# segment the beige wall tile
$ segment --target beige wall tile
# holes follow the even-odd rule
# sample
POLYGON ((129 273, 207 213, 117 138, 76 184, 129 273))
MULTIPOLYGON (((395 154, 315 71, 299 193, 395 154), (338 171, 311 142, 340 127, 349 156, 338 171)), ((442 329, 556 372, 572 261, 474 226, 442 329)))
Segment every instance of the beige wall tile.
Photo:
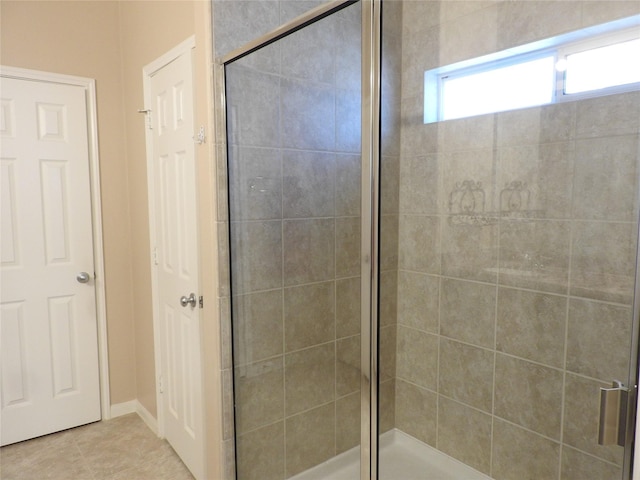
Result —
POLYGON ((229 176, 229 184, 230 184, 228 201, 231 217, 235 220, 282 219, 282 205, 283 185, 281 152, 277 149, 269 148, 253 148, 241 146, 229 146, 228 152, 229 176))
POLYGON ((382 155, 380 169, 381 169, 380 178, 380 209, 383 215, 396 214, 399 212, 399 201, 400 193, 399 189, 400 179, 400 159, 398 155, 382 155))
POLYGON ((558 480, 560 456, 560 444, 511 424, 495 418, 493 427, 492 464, 492 477, 504 480, 558 480))
POLYGON ((438 333, 439 325, 439 285, 440 281, 438 277, 419 273, 400 271, 398 275, 398 323, 407 326, 432 333, 438 333))
POLYGON ((380 382, 379 393, 379 432, 384 433, 396 427, 396 380, 394 379, 380 382))
POLYGON ((340 279, 335 281, 336 289, 336 338, 342 338, 348 336, 354 335, 360 332, 361 319, 360 316, 360 277, 352 277, 354 278, 340 279))
POLYGON ((412 329, 399 325, 397 333, 397 377, 407 381, 435 391, 437 387, 438 336, 412 329))
POLYGON ((232 65, 227 70, 226 84, 227 88, 227 102, 236 118, 243 120, 235 123, 235 127, 229 134, 229 143, 256 146, 276 148, 280 146, 280 136, 279 108, 281 92, 280 85, 280 79, 276 76, 260 72, 237 65, 232 65))
MULTIPOLYGON (((453 224, 454 219, 451 215, 448 220, 442 222, 442 273, 448 276, 488 282, 495 282, 497 278, 497 272, 498 230, 497 225, 475 225, 467 223, 465 219, 470 217, 463 217, 462 224, 453 224)), ((482 219, 482 213, 478 216, 482 219)))
POLYGON ((282 136, 281 147, 288 148, 331 151, 335 148, 336 132, 335 88, 315 85, 288 79, 282 79, 280 85, 280 120, 282 131, 288 133, 282 136))
POLYGON ((281 48, 281 74, 286 77, 306 80, 315 83, 321 83, 333 85, 335 81, 335 70, 334 66, 335 58, 337 17, 329 17, 309 26, 302 32, 297 32, 279 41, 281 48))
POLYGON ((361 270, 360 262, 361 236, 361 219, 358 217, 343 217, 335 219, 336 239, 335 274, 337 278, 348 277, 359 275, 361 270))
POLYGON ((628 16, 640 14, 640 5, 632 1, 618 1, 614 0, 606 1, 600 1, 586 0, 582 2, 583 22, 583 26, 590 26, 628 16))
POLYGON ((284 372, 283 357, 274 359, 235 368, 234 373, 235 403, 235 423, 238 434, 242 434, 268 424, 272 424, 284 418, 284 372))
POLYGON ((347 216, 360 215, 361 180, 360 155, 336 154, 336 182, 335 191, 336 197, 335 202, 336 216, 347 216))
POLYGON ((336 455, 344 452, 360 444, 360 394, 356 393, 337 399, 336 404, 336 455))
POLYGON ((282 194, 281 201, 284 218, 304 218, 333 216, 335 211, 335 157, 334 153, 314 152, 308 152, 296 150, 283 150, 282 155, 282 194))
POLYGON ((572 251, 570 285, 570 295, 620 303, 630 304, 632 300, 636 241, 636 228, 630 223, 574 222, 572 237, 572 251))
POLYGON ((314 347, 285 355, 285 414, 289 416, 318 406, 331 401, 335 400, 335 343, 329 343, 321 346, 314 347))
POLYGON ((555 293, 566 294, 568 287, 570 240, 571 229, 569 221, 545 221, 511 222, 507 218, 500 224, 499 284, 508 285, 555 293))
POLYGON ((402 431, 432 446, 436 447, 437 415, 437 395, 433 392, 398 379, 396 380, 395 417, 396 427, 402 431))
POLYGON ((396 347, 397 343, 397 325, 390 325, 392 326, 381 327, 379 335, 379 367, 380 381, 382 382, 394 379, 396 375, 397 355, 397 351, 396 347))
POLYGON ((438 405, 438 449, 483 473, 489 474, 490 470, 492 418, 489 414, 483 413, 451 400, 439 396, 438 405))
MULTIPOLYGON (((362 109, 361 105, 360 76, 355 77, 356 82, 346 82, 346 85, 353 83, 357 83, 357 88, 346 90, 341 88, 336 90, 336 141, 335 150, 342 152, 350 152, 359 153, 361 149, 361 128, 362 124, 361 115, 362 109)), ((343 87, 342 83, 336 85, 343 87)))
POLYGON ((567 299, 564 297, 501 287, 498 291, 496 350, 558 368, 564 368, 564 358, 565 332, 567 320, 567 299))
POLYGON ((498 26, 499 32, 498 50, 504 49, 579 29, 581 25, 581 9, 573 2, 568 2, 560 0, 554 1, 537 1, 515 2, 506 1, 500 3, 498 26))
POLYGON ((336 420, 335 413, 335 405, 333 402, 290 418, 286 419, 286 477, 294 475, 327 460, 335 454, 335 424, 336 420))
POLYGON ((490 53, 496 51, 498 39, 498 24, 499 20, 497 5, 488 7, 457 18, 453 21, 440 24, 442 39, 440 51, 441 63, 445 65, 490 53))
POLYGON ((356 392, 360 391, 361 372, 360 367, 361 359, 360 355, 361 341, 360 335, 346 338, 336 341, 336 396, 341 397, 356 392))
POLYGON ((280 288, 282 284, 282 221, 261 221, 255 222, 232 223, 230 227, 231 231, 231 242, 233 246, 231 250, 232 278, 232 290, 235 295, 261 290, 280 288))
POLYGON ((281 480, 285 473, 284 457, 285 451, 284 422, 278 422, 238 437, 236 447, 239 460, 236 466, 238 478, 250 480, 281 480))
POLYGON ((438 202, 441 195, 439 191, 440 182, 439 173, 441 159, 439 155, 435 154, 424 156, 409 157, 402 162, 400 182, 402 187, 400 190, 400 213, 436 215, 440 212, 438 202))
MULTIPOLYGON (((640 92, 630 92, 621 94, 603 96, 584 100, 576 103, 576 134, 577 138, 602 137, 637 134, 640 128, 640 92)), ((618 2, 605 2, 614 4, 618 2)), ((604 2, 592 2, 596 4, 604 2)))
POLYGON ((622 468, 603 461, 563 445, 562 455, 561 480, 583 480, 587 478, 596 478, 600 480, 619 480, 622 476, 622 468))
POLYGON ((236 357, 234 361, 236 366, 242 365, 275 356, 283 354, 283 319, 282 290, 278 289, 270 291, 244 295, 233 297, 233 329, 234 353, 236 357))
POLYGON ((549 437, 560 440, 561 426, 562 404, 563 372, 504 355, 498 354, 496 358, 494 404, 494 414, 497 416, 549 437))
POLYGON ((494 359, 495 355, 493 351, 480 348, 441 338, 440 343, 438 393, 491 414, 493 407, 493 385, 494 359))
POLYGON ((398 266, 399 225, 399 215, 395 214, 387 214, 381 216, 380 229, 380 267, 381 271, 397 270, 398 266))
POLYGON ((624 380, 628 377, 629 365, 629 352, 631 336, 632 313, 630 307, 611 305, 580 299, 570 299, 569 312, 566 369, 572 372, 585 375, 608 382, 615 380, 624 380))
POLYGON ((394 270, 380 272, 380 277, 379 294, 380 298, 379 303, 379 310, 380 326, 383 327, 393 325, 397 322, 397 282, 398 272, 394 270))
POLYGON ((284 252, 284 284, 288 286, 333 279, 335 272, 335 219, 306 219, 304 220, 287 220, 283 222, 284 252))
POLYGON ((289 352, 333 340, 335 336, 335 282, 325 282, 284 289, 284 301, 285 351, 289 352))
POLYGON ((495 344, 495 319, 496 287, 490 285, 451 279, 443 279, 441 285, 440 333, 447 337, 487 348, 493 348, 495 344))
POLYGON ((639 138, 637 134, 627 136, 603 137, 593 139, 585 139, 576 141, 576 153, 573 204, 573 217, 580 219, 618 221, 634 221, 637 209, 635 203, 637 188, 635 180, 637 173, 639 138))
POLYGON ((440 221, 438 217, 434 216, 410 215, 401 215, 399 225, 399 248, 398 259, 399 267, 403 269, 437 274, 440 273, 440 221))

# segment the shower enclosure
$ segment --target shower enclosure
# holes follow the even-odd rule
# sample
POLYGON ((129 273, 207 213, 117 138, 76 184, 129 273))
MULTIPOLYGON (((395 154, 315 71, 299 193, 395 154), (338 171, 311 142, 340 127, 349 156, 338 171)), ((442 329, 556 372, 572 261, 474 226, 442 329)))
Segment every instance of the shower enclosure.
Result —
MULTIPOLYGON (((316 7, 266 35, 221 57, 218 73, 226 123, 226 141, 219 146, 226 156, 232 348, 227 386, 227 410, 233 410, 236 479, 504 479, 595 480, 631 478, 637 378, 637 270, 640 139, 640 73, 632 70, 621 80, 609 76, 594 87, 591 66, 616 73, 616 64, 604 67, 588 55, 621 45, 632 49, 640 35, 639 2, 457 1, 338 1, 316 7), (577 61, 583 59, 587 74, 578 75, 577 61)), ((281 11, 299 2, 279 2, 281 11)))

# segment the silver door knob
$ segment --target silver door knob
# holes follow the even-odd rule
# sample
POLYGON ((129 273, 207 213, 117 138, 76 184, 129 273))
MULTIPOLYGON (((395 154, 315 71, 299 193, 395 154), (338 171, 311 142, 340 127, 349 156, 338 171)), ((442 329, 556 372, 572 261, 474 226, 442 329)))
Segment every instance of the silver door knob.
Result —
POLYGON ((190 304, 192 308, 195 308, 197 302, 196 298, 195 293, 191 293, 189 297, 183 296, 180 298, 180 302, 181 306, 186 307, 190 304))
POLYGON ((86 272, 81 272, 77 274, 76 278, 77 282, 82 283, 88 283, 90 279, 90 275, 86 272))

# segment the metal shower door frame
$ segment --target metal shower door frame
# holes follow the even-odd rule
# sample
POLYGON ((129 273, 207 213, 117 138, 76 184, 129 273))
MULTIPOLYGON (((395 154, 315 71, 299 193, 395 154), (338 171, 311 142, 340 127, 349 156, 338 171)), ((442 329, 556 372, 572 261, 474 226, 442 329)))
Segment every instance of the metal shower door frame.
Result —
POLYGON ((361 309, 361 438, 360 480, 374 480, 378 478, 378 350, 378 316, 379 230, 380 122, 381 0, 334 0, 309 11, 272 31, 217 59, 214 66, 214 76, 218 93, 219 116, 216 127, 218 131, 217 137, 223 140, 219 152, 226 165, 227 157, 227 139, 225 66, 343 9, 358 2, 362 4, 361 39, 362 72, 361 85, 361 309))

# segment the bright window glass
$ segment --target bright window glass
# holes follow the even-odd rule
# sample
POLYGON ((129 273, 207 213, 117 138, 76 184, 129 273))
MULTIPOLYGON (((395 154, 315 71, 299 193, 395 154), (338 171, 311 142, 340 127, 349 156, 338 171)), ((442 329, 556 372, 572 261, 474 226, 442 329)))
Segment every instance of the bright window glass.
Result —
POLYGON ((550 103, 553 99, 555 76, 555 60, 554 55, 544 57, 496 68, 492 68, 462 76, 451 76, 442 78, 441 91, 441 120, 447 120, 550 103))
POLYGON ((637 39, 567 55, 564 94, 574 94, 640 82, 640 38, 637 39))

